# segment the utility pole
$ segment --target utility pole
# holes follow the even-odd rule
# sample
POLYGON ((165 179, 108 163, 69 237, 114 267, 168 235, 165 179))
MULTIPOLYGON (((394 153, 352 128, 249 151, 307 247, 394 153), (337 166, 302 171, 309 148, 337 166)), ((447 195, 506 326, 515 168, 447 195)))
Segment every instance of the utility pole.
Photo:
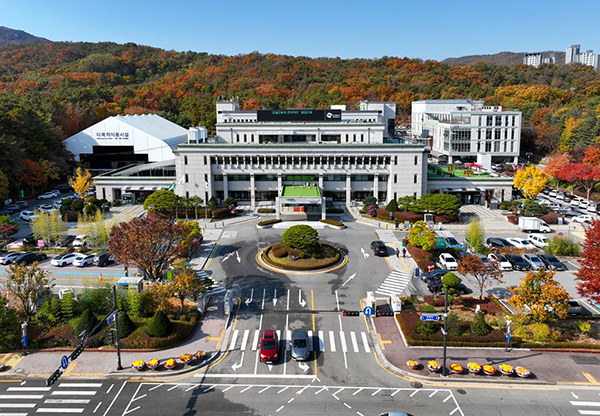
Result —
POLYGON ((117 370, 123 370, 121 362, 120 348, 119 339, 118 318, 119 314, 117 300, 116 289, 116 285, 113 285, 112 289, 113 293, 113 302, 114 304, 113 309, 115 316, 114 321, 115 319, 115 339, 116 337, 115 343, 117 354, 117 370))
POLYGON ((446 286, 444 297, 445 301, 443 317, 444 322, 443 325, 443 357, 442 374, 445 378, 447 375, 446 363, 447 355, 446 353, 447 349, 447 327, 448 305, 448 289, 446 286))

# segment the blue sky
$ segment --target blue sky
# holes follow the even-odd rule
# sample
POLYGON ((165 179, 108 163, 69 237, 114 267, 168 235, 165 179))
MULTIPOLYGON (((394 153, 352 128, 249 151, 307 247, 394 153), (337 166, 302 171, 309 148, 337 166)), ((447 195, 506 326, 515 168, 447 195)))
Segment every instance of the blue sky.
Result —
POLYGON ((478 54, 492 54, 504 51, 531 52, 550 50, 563 51, 572 44, 580 44, 583 50, 592 49, 600 53, 600 2, 593 0, 539 0, 467 1, 439 0, 419 1, 411 0, 279 1, 223 0, 219 1, 189 0, 121 0, 90 1, 86 0, 0 0, 0 25, 56 41, 112 41, 118 43, 132 42, 168 50, 206 52, 214 54, 237 55, 254 51, 297 56, 355 58, 375 58, 390 56, 442 60, 446 58, 478 54))

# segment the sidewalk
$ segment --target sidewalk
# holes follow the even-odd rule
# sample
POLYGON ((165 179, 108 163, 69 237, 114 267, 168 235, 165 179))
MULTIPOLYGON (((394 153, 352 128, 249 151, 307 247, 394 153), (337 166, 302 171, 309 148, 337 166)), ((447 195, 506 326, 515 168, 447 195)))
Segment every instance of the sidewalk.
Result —
MULTIPOLYGON (((377 340, 375 347, 380 363, 391 372, 423 382, 459 382, 537 384, 576 384, 600 386, 600 355, 600 351, 588 352, 564 350, 560 351, 512 349, 507 352, 502 348, 469 348, 447 347, 446 369, 453 363, 461 364, 465 370, 462 374, 451 374, 447 377, 441 376, 441 370, 437 373, 430 373, 427 368, 428 361, 434 360, 443 366, 443 347, 410 347, 406 346, 395 317, 382 316, 366 318, 377 340), (503 377, 498 370, 494 376, 469 374, 466 370, 468 362, 475 362, 481 365, 492 365, 497 369, 500 364, 507 364, 515 368, 520 365, 532 373, 529 378, 521 378, 515 375, 503 377), (421 365, 419 370, 411 370, 406 363, 409 359, 418 361, 421 365)), ((378 301, 378 307, 388 308, 383 301, 378 301)))
MULTIPOLYGON (((228 316, 224 315, 222 302, 217 299, 212 299, 206 311, 202 316, 195 331, 190 339, 175 347, 156 351, 121 351, 121 362, 123 370, 117 372, 117 362, 116 349, 111 351, 92 349, 87 349, 74 361, 70 362, 62 377, 72 377, 123 376, 128 377, 167 376, 179 374, 197 369, 213 361, 219 356, 221 349, 221 341, 227 325, 228 316), (179 362, 180 355, 185 353, 193 354, 197 351, 204 351, 207 359, 192 366, 185 366, 180 363, 175 369, 167 370, 162 365, 155 371, 146 370, 138 371, 132 368, 132 363, 137 360, 143 360, 147 362, 155 357, 163 363, 170 358, 174 358, 179 362)), ((34 377, 47 377, 60 367, 62 357, 71 353, 72 349, 65 350, 32 352, 18 361, 14 357, 7 364, 7 368, 0 373, 0 379, 29 376, 34 377)))

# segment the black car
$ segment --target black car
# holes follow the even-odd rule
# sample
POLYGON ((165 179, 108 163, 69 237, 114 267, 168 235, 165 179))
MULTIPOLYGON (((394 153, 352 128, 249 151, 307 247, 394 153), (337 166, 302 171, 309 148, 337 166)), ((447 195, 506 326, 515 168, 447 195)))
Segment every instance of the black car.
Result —
POLYGON ((71 246, 73 241, 75 240, 76 236, 70 235, 68 235, 61 238, 55 243, 55 247, 64 248, 72 247, 71 246))
MULTIPOLYGON (((429 282, 427 286, 430 292, 434 294, 442 293, 443 289, 443 284, 441 280, 433 280, 429 282)), ((468 288, 468 287, 461 283, 457 286, 457 288, 459 293, 462 295, 473 292, 472 291, 472 290, 468 288)))
POLYGON ((23 242, 24 244, 37 245, 37 240, 34 235, 35 234, 31 233, 23 237, 23 242))
POLYGON ((97 266, 103 267, 109 264, 111 264, 115 262, 115 256, 113 253, 112 255, 107 252, 103 252, 95 255, 93 259, 93 264, 97 266))
POLYGON ((503 238, 488 238, 486 241, 487 245, 493 247, 514 247, 514 245, 507 240, 503 238))
POLYGON ((444 269, 435 269, 434 271, 422 273, 420 276, 422 281, 427 283, 434 280, 441 280, 441 279, 445 274, 449 273, 449 271, 444 269))
POLYGON ((63 185, 58 188, 58 190, 61 194, 63 193, 67 193, 74 192, 74 188, 68 185, 63 185))
POLYGON ((568 306, 567 313, 571 316, 590 316, 592 315, 590 311, 583 307, 575 300, 569 300, 568 302, 568 306))
POLYGON ((4 208, 0 210, 0 215, 5 216, 10 216, 10 215, 14 214, 14 212, 13 210, 4 208))
POLYGON ((565 271, 567 270, 567 268, 565 264, 564 264, 553 255, 549 254, 539 254, 538 256, 547 267, 552 270, 565 271))
POLYGON ((513 254, 503 254, 507 261, 512 265, 514 270, 527 271, 531 268, 530 267, 528 263, 519 255, 513 254))
POLYGON ((564 202, 570 202, 573 198, 574 200, 575 196, 567 194, 565 194, 564 197, 564 202))
POLYGON ((371 243, 371 248, 374 252, 375 255, 380 256, 386 256, 387 254, 387 248, 385 244, 381 241, 380 240, 376 240, 371 243))
POLYGON ((27 265, 37 261, 38 262, 42 261, 47 259, 47 255, 44 253, 25 253, 21 255, 14 259, 13 263, 16 264, 23 264, 27 265))

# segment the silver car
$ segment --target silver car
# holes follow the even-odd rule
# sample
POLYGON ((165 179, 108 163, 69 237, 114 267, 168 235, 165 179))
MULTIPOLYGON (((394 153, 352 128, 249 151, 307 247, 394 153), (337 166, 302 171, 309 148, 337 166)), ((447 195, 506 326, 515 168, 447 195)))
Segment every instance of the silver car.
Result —
POLYGON ((292 334, 291 345, 291 350, 292 358, 297 361, 304 361, 309 359, 310 352, 309 345, 309 339, 307 331, 303 329, 295 329, 292 334))
POLYGON ((541 268, 545 267, 545 265, 542 261, 537 255, 533 254, 523 254, 522 257, 527 263, 531 266, 532 270, 538 270, 541 268))

